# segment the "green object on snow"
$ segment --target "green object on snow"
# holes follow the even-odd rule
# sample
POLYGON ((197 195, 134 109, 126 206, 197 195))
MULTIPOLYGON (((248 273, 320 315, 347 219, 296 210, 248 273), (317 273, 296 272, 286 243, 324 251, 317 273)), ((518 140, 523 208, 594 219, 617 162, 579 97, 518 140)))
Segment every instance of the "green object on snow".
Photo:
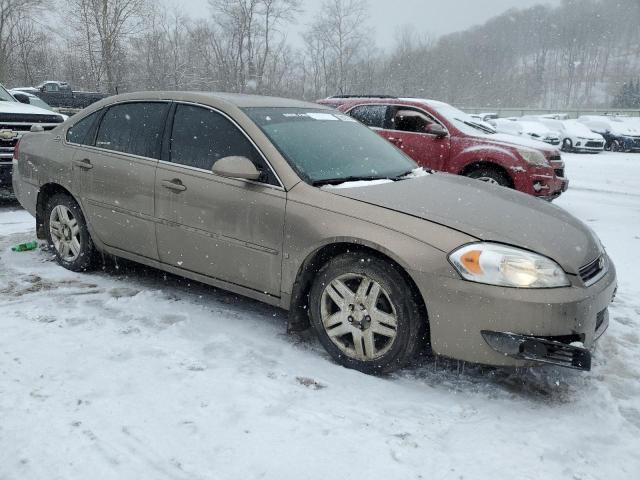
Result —
POLYGON ((22 243, 12 247, 12 251, 19 252, 34 250, 38 247, 38 245, 37 241, 32 241, 30 242, 22 243))

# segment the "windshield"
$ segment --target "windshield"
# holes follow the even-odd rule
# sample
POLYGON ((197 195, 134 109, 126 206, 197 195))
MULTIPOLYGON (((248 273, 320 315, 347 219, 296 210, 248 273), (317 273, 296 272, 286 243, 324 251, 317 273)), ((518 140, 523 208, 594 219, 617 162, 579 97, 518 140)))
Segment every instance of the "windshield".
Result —
POLYGON ((52 107, 43 100, 38 97, 34 95, 29 97, 29 101, 31 105, 45 109, 53 111, 53 107, 52 107))
POLYGON ((16 102, 14 101, 16 101, 5 88, 1 85, 0 86, 0 101, 16 102))
POLYGON ((356 180, 396 179, 408 174, 418 166, 412 160, 369 129, 348 116, 323 109, 277 108, 247 108, 243 109, 269 138, 281 153, 304 180, 312 184, 334 184, 356 180))
POLYGON ((472 135, 484 134, 489 135, 497 133, 491 126, 472 117, 468 114, 450 105, 442 103, 434 106, 437 111, 458 129, 467 134, 472 135))

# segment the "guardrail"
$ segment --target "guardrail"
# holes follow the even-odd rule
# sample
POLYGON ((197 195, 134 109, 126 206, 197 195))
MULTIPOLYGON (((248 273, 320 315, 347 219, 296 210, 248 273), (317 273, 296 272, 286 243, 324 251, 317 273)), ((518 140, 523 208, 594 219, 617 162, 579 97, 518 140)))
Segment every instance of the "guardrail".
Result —
POLYGON ((640 109, 618 109, 614 108, 604 109, 593 108, 569 109, 548 109, 513 107, 505 108, 479 107, 457 107, 465 112, 473 114, 484 113, 496 113, 500 117, 504 117, 532 115, 554 114, 559 113, 568 114, 570 118, 577 118, 582 115, 611 115, 616 114, 635 117, 640 117, 640 109))

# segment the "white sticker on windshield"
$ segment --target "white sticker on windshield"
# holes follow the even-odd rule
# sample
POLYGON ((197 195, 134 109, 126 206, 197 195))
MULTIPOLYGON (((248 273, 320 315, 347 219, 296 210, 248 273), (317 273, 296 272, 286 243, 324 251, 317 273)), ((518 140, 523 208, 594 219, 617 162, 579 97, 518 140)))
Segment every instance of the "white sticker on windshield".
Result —
POLYGON ((339 119, 337 118, 333 114, 325 113, 320 113, 310 112, 306 114, 311 118, 315 119, 316 120, 333 121, 337 121, 339 119))

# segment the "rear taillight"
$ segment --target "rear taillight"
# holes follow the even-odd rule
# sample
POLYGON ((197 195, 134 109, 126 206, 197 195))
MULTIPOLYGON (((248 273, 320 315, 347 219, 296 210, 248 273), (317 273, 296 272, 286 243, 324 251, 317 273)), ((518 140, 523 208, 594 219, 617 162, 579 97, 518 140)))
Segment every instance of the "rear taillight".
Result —
POLYGON ((14 147, 13 156, 13 161, 16 162, 18 161, 19 150, 20 140, 17 140, 17 141, 14 147))

